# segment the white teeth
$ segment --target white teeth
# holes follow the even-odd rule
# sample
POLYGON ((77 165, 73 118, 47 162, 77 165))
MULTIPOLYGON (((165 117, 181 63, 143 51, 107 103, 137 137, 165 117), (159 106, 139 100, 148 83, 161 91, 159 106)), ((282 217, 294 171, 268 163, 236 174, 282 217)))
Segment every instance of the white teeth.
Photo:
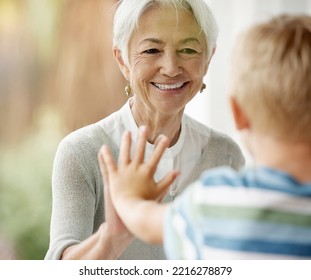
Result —
POLYGON ((170 90, 180 88, 185 84, 182 82, 174 84, 154 84, 155 86, 161 90, 170 90))

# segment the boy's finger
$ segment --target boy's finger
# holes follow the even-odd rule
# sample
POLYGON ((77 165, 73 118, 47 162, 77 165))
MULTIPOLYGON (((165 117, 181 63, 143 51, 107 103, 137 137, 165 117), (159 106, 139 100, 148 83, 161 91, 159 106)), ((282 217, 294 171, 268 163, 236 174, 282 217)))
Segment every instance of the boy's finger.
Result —
POLYGON ((171 171, 158 183, 158 187, 161 193, 166 192, 166 191, 169 187, 175 180, 180 173, 181 172, 175 171, 171 171))
POLYGON ((119 159, 118 161, 120 165, 127 165, 130 161, 130 157, 131 139, 131 134, 129 131, 125 131, 122 136, 122 140, 120 148, 120 152, 119 159))
POLYGON ((152 172, 155 172, 157 166, 162 156, 169 144, 169 140, 166 136, 162 135, 160 135, 157 139, 155 148, 150 158, 147 163, 149 167, 150 167, 152 172))
POLYGON ((156 200, 156 201, 161 202, 164 198, 165 196, 168 192, 168 188, 167 188, 163 190, 162 191, 156 200))
POLYGON ((137 141, 135 148, 135 152, 133 157, 133 161, 135 164, 139 164, 143 162, 145 153, 145 149, 148 135, 147 128, 146 126, 141 126, 139 129, 137 141))

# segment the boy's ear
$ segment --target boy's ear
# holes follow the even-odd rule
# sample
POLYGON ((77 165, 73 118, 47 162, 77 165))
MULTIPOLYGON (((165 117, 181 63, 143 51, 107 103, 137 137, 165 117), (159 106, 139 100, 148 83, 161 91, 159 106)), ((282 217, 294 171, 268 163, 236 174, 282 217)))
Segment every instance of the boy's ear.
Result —
POLYGON ((248 118, 244 111, 239 104, 234 96, 230 96, 229 100, 231 109, 233 116, 235 125, 238 130, 242 130, 250 128, 250 126, 248 118))
POLYGON ((117 62, 118 65, 122 73, 126 80, 129 80, 130 75, 129 74, 129 69, 127 65, 125 63, 123 59, 122 54, 120 50, 116 48, 114 48, 113 51, 114 57, 117 62))

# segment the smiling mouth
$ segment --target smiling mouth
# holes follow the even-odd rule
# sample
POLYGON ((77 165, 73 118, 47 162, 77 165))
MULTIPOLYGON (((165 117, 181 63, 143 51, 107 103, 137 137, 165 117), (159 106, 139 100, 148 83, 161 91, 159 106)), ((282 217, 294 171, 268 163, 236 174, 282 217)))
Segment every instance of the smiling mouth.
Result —
POLYGON ((164 84, 152 83, 155 87, 161 90, 173 90, 180 89, 185 86, 188 82, 178 82, 180 83, 170 84, 164 84))

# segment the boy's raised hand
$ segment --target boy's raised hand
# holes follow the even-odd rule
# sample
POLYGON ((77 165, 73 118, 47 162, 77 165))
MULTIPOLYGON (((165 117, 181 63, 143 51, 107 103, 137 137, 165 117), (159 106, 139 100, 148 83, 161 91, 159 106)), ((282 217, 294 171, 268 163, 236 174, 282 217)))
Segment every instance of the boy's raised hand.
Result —
POLYGON ((165 150, 169 144, 169 139, 165 136, 161 136, 157 139, 154 151, 153 152, 149 159, 144 162, 145 151, 148 134, 147 128, 143 126, 144 127, 140 127, 134 154, 132 159, 130 158, 131 138, 130 132, 126 132, 123 134, 118 164, 118 167, 113 159, 109 149, 106 145, 102 147, 100 153, 100 165, 103 174, 109 182, 109 186, 112 200, 119 214, 120 207, 130 200, 133 202, 133 200, 161 200, 168 188, 179 174, 177 171, 171 171, 159 182, 154 182, 154 175, 158 164, 165 150))

